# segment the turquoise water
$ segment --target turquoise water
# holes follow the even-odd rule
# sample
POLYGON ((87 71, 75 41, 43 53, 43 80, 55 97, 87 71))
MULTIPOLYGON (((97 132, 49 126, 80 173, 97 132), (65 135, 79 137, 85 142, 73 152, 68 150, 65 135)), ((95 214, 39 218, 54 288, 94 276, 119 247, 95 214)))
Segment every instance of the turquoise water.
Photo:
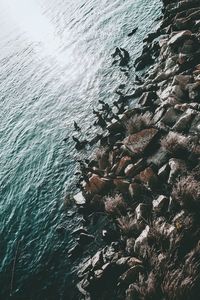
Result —
POLYGON ((68 289, 71 279, 69 272, 70 263, 67 258, 67 248, 71 245, 70 232, 79 220, 67 216, 62 201, 67 195, 75 190, 75 180, 76 160, 82 156, 75 151, 71 136, 73 132, 73 121, 75 120, 81 125, 84 135, 92 136, 95 132, 88 129, 93 120, 92 108, 96 106, 99 98, 111 102, 116 97, 113 92, 118 85, 129 80, 115 67, 111 67, 112 61, 111 54, 117 45, 126 48, 131 54, 132 64, 142 48, 142 40, 156 24, 154 20, 160 15, 160 0, 154 0, 92 0, 88 1, 50 0, 0 0, 0 167, 0 299, 43 299, 71 299, 68 289), (13 260, 18 246, 18 252, 11 296, 10 295, 13 260), (65 235, 61 237, 55 229, 64 220, 67 228, 65 235), (128 33, 138 26, 138 32, 133 37, 127 37, 128 33), (67 142, 62 141, 69 136, 67 142))

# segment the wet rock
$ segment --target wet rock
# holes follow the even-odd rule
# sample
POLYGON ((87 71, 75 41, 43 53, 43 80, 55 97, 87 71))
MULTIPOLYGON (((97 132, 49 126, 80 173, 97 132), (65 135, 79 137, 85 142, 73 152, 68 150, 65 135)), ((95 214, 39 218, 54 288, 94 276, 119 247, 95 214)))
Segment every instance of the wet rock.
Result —
POLYGON ((89 281, 86 279, 84 279, 77 284, 77 288, 80 293, 85 296, 85 299, 89 300, 90 298, 90 294, 85 290, 85 286, 87 288, 89 285, 89 281))
POLYGON ((157 212, 161 212, 165 210, 166 209, 167 209, 169 203, 169 199, 165 196, 164 195, 160 195, 157 199, 153 200, 153 210, 157 212))
POLYGON ((136 34, 136 32, 138 29, 138 27, 134 28, 127 36, 129 37, 133 35, 135 32, 136 34))
POLYGON ((148 106, 153 104, 153 102, 156 98, 156 93, 151 91, 149 92, 147 92, 143 93, 143 94, 140 98, 138 102, 141 106, 148 106))
POLYGON ((135 244, 134 249, 135 253, 143 257, 145 256, 146 251, 147 239, 149 232, 150 228, 149 225, 147 225, 138 238, 135 240, 135 244))
POLYGON ((129 269, 119 277, 119 278, 120 285, 124 285, 122 286, 127 287, 138 278, 139 274, 139 273, 143 271, 143 269, 141 265, 136 265, 134 266, 129 269))
POLYGON ((76 205, 80 206, 81 204, 81 206, 86 204, 86 200, 85 197, 84 197, 82 192, 77 193, 74 197, 74 200, 76 204, 76 205))
POLYGON ((155 138, 159 130, 152 128, 149 129, 145 129, 135 134, 129 136, 123 140, 123 142, 125 146, 132 154, 136 156, 140 156, 147 148, 155 138))
POLYGON ((81 264, 79 265, 79 269, 77 274, 79 278, 81 278, 92 268, 91 259, 90 257, 89 259, 88 259, 81 264))
POLYGON ((151 65, 154 61, 150 53, 151 52, 147 52, 143 54, 137 59, 136 60, 134 64, 136 72, 137 71, 141 70, 145 67, 151 65))
POLYGON ((87 245, 88 244, 94 241, 94 236, 89 234, 83 233, 82 232, 79 236, 78 241, 81 246, 87 245))
POLYGON ((116 261, 116 265, 122 267, 127 266, 127 263, 130 258, 129 256, 127 257, 123 257, 119 259, 116 261))
POLYGON ((69 249, 68 253, 68 257, 74 259, 78 258, 82 253, 83 249, 81 245, 79 244, 74 245, 72 248, 69 249))
POLYGON ((101 267, 105 262, 103 255, 103 252, 102 251, 98 251, 92 258, 91 261, 93 269, 96 269, 101 267))

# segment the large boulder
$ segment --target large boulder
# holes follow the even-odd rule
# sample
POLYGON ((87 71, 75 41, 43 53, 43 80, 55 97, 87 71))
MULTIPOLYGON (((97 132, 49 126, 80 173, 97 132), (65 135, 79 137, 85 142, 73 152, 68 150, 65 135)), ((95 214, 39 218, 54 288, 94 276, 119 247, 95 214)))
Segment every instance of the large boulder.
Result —
POLYGON ((155 138, 158 133, 158 130, 153 128, 148 128, 150 129, 145 129, 139 132, 129 136, 123 140, 123 143, 127 149, 128 150, 135 156, 141 156, 150 144, 155 138))

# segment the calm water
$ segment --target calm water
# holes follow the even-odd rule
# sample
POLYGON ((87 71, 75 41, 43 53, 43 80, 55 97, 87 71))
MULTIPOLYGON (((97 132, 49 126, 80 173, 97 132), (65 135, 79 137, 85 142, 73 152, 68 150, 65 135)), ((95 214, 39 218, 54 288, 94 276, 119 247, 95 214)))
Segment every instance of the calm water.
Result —
POLYGON ((116 46, 122 46, 131 52, 132 63, 141 50, 143 37, 155 26, 154 20, 160 15, 160 0, 155 0, 52 0, 0 0, 0 193, 0 299, 22 299, 31 300, 70 299, 70 294, 68 290, 71 279, 69 272, 69 263, 66 249, 72 244, 68 234, 78 221, 67 216, 63 206, 63 197, 74 190, 76 162, 78 156, 70 138, 65 144, 62 139, 73 134, 73 120, 78 121, 86 135, 92 132, 87 130, 92 121, 92 108, 96 106, 99 98, 111 102, 115 97, 113 92, 118 85, 128 80, 116 67, 112 67, 111 54, 116 46), (13 283, 12 296, 10 296, 12 267, 17 245, 19 246, 13 283), (62 221, 66 222, 67 229, 65 236, 59 236, 55 229, 62 221), (138 25, 138 32, 128 39, 127 34, 138 25))

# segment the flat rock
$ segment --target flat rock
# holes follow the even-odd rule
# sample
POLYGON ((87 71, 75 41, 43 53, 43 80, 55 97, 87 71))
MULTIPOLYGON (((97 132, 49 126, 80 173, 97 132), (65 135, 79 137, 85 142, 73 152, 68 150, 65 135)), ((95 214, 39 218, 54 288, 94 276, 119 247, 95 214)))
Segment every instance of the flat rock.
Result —
POLYGON ((123 144, 125 145, 128 150, 130 150, 133 155, 140 156, 146 149, 149 145, 154 139, 158 132, 158 130, 153 128, 149 128, 151 129, 145 129, 139 132, 129 136, 123 140, 123 144))
POLYGON ((109 185, 110 181, 110 180, 101 177, 95 174, 93 174, 90 178, 88 183, 87 183, 85 187, 86 191, 87 191, 92 194, 105 192, 105 191, 109 185))

